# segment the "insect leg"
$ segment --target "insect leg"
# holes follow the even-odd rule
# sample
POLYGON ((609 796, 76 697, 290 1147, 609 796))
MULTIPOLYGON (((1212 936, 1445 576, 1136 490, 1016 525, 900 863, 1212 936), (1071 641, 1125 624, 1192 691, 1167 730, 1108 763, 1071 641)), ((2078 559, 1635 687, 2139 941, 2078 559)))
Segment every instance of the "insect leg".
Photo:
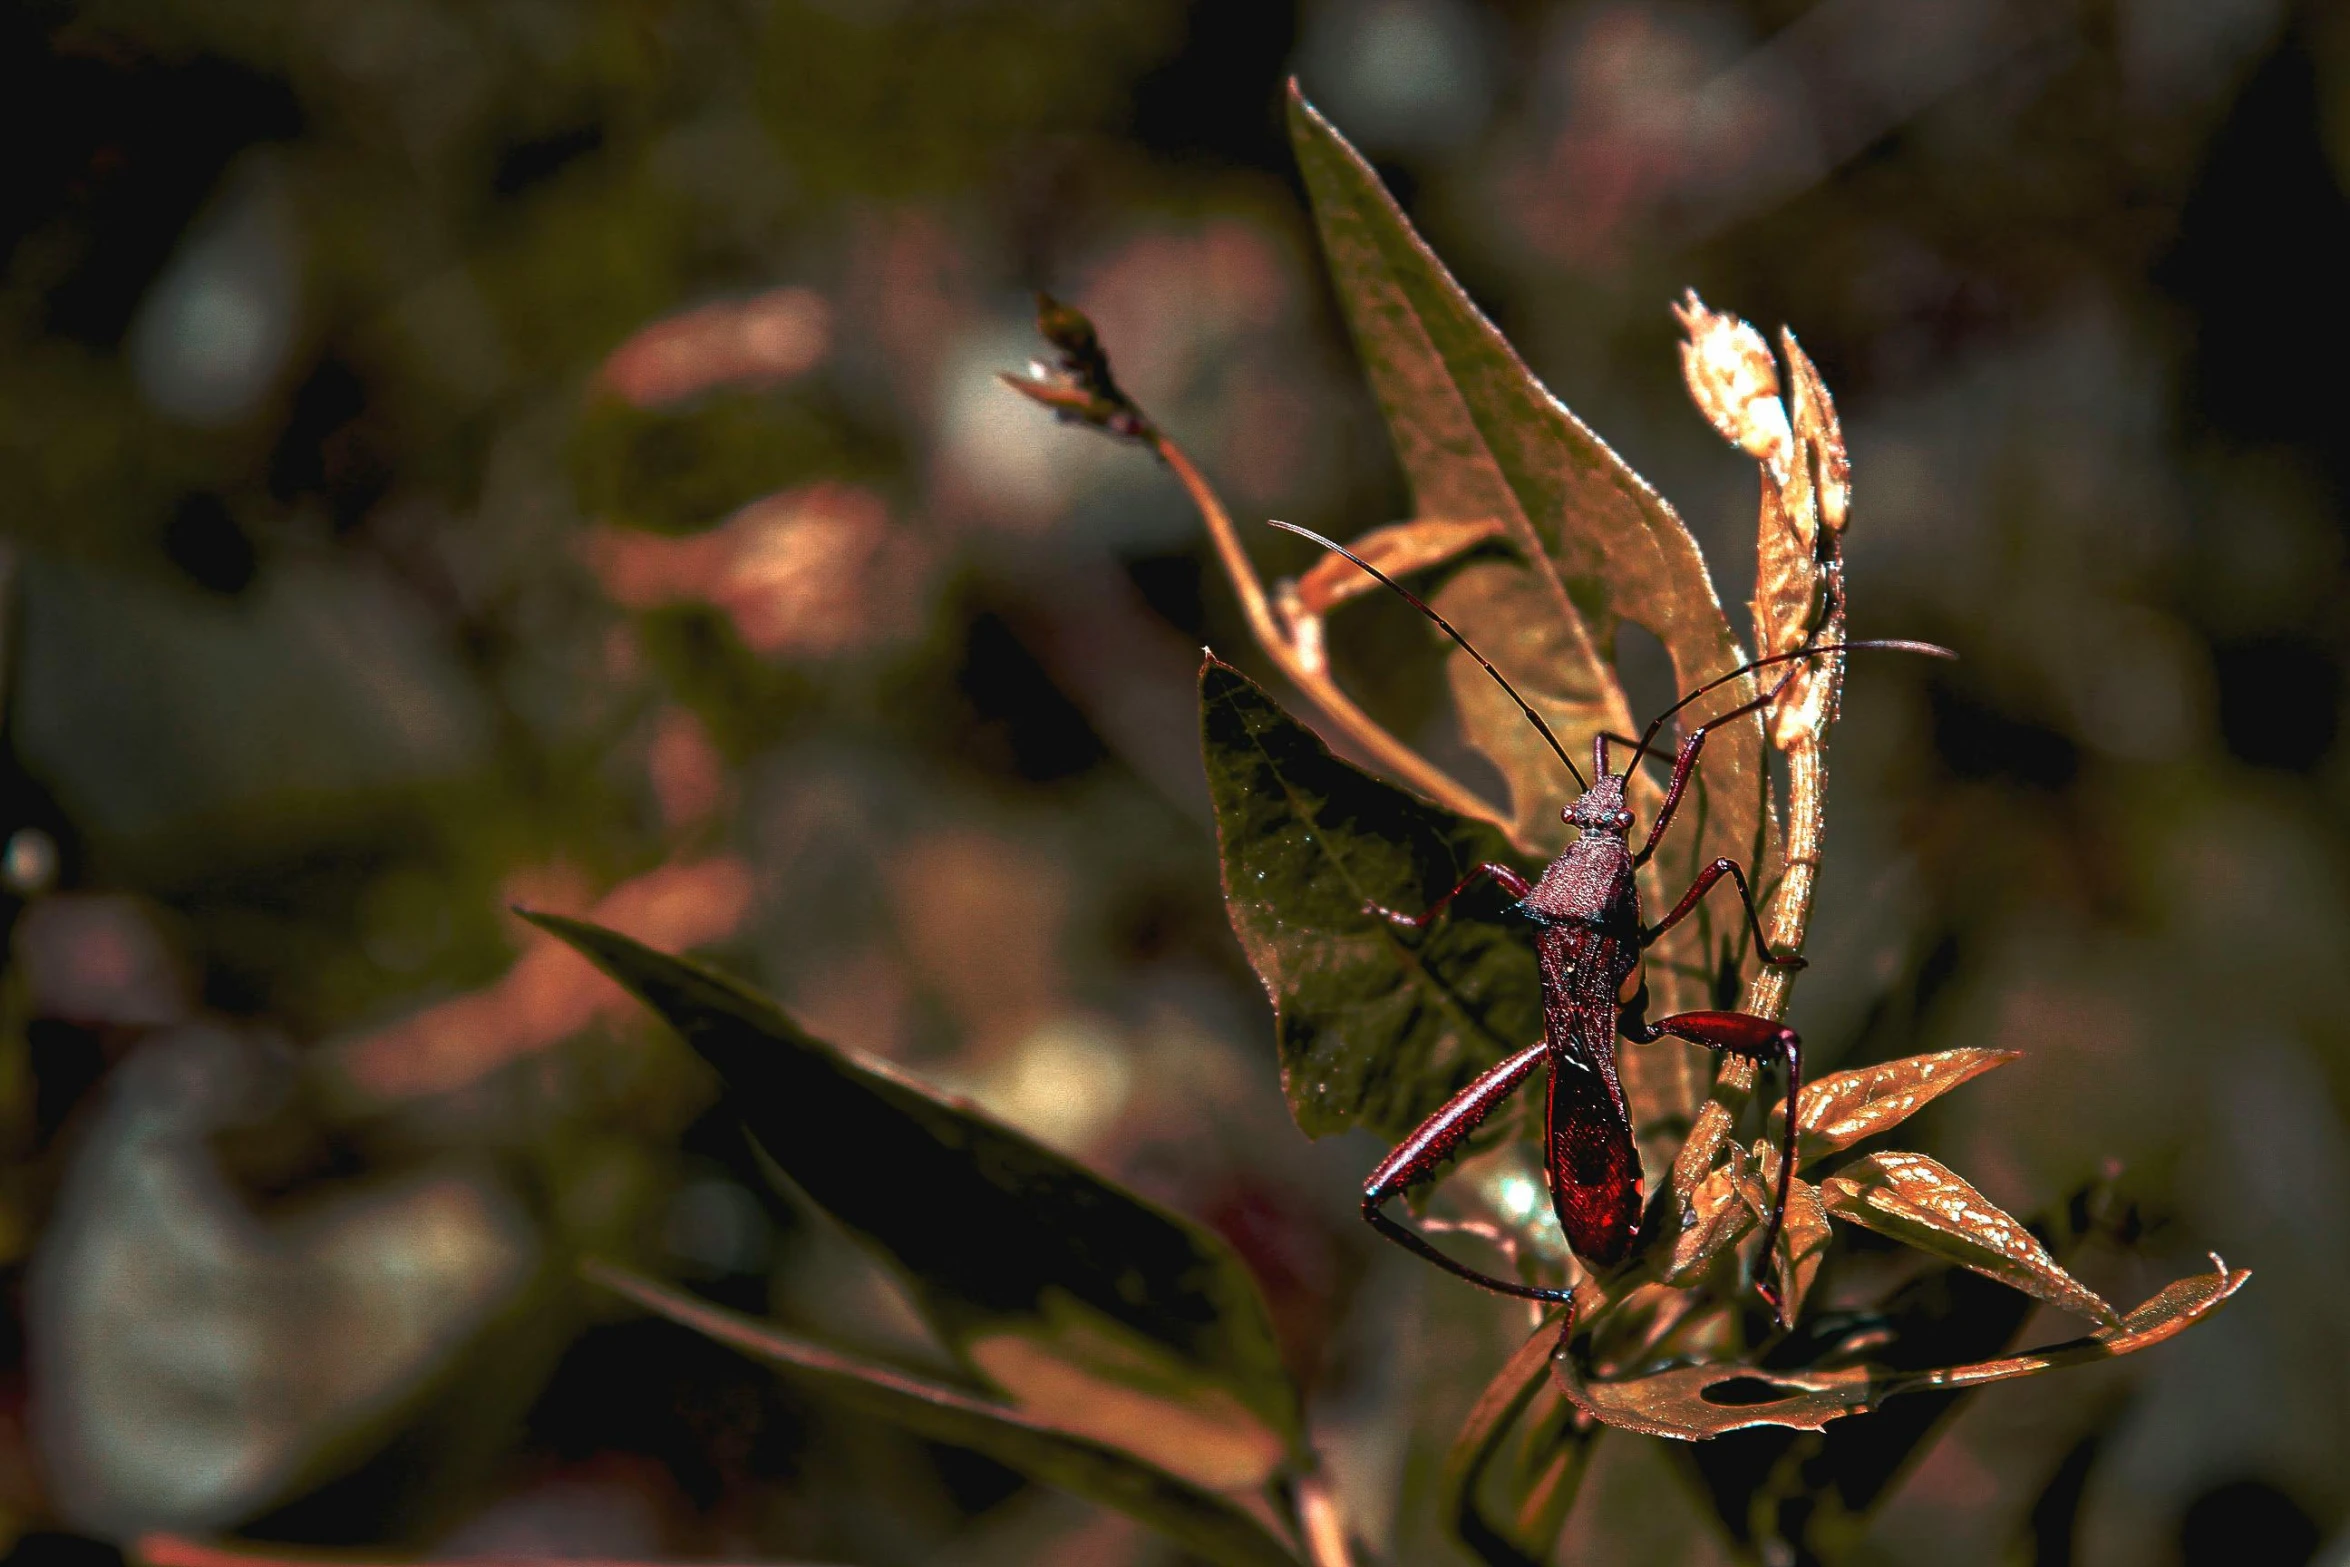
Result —
POLYGON ((1669 1035, 1764 1064, 1783 1063, 1787 1080, 1786 1112, 1775 1201, 1764 1235, 1757 1289, 1783 1318, 1784 1305, 1770 1276, 1790 1194, 1797 1147, 1797 1107, 1802 1078, 1800 1036, 1790 1028, 1758 1016, 1732 1012, 1698 1011, 1669 1016, 1651 1024, 1629 1024, 1624 1031, 1640 1043, 1669 1035))
POLYGON ((1515 899, 1522 899, 1530 893, 1531 885, 1523 876, 1510 868, 1496 863, 1489 862, 1478 865, 1418 916, 1409 916, 1375 903, 1365 903, 1364 911, 1398 926, 1422 930, 1460 894, 1484 877, 1490 877, 1515 899))
POLYGON ((1540 1301, 1561 1302, 1572 1300, 1572 1291, 1534 1287, 1481 1273, 1447 1256, 1429 1241, 1382 1212, 1385 1202, 1429 1180, 1478 1125, 1541 1064, 1549 1048, 1546 1041, 1535 1044, 1488 1070, 1413 1131, 1372 1173, 1364 1185, 1362 1215, 1377 1232, 1457 1276, 1503 1294, 1540 1301))
POLYGON ((1660 921, 1642 931, 1642 946, 1652 943, 1689 913, 1720 879, 1727 875, 1735 881, 1757 949, 1766 963, 1783 968, 1800 969, 1808 964, 1800 954, 1779 954, 1772 949, 1764 932, 1742 868, 1733 860, 1721 857, 1702 870, 1678 903, 1660 921))
POLYGON ((1677 755, 1663 802, 1643 846, 1634 857, 1635 866, 1645 864, 1654 853, 1677 808, 1710 730, 1764 706, 1776 698, 1792 681, 1797 671, 1791 669, 1787 675, 1752 700, 1719 714, 1690 733, 1683 742, 1677 755))

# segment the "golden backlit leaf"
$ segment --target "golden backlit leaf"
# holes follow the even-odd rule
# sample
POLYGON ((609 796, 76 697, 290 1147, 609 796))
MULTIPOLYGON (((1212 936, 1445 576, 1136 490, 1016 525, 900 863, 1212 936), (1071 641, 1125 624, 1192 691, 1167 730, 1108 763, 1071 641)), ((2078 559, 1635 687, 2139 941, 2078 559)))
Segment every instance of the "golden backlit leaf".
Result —
MULTIPOLYGON (((1421 519, 1375 528, 1350 543, 1353 552, 1391 576, 1400 577, 1446 563, 1478 545, 1501 537, 1504 528, 1497 518, 1470 519, 1421 519)), ((1309 614, 1322 615, 1347 600, 1382 589, 1376 580, 1340 555, 1327 554, 1295 581, 1298 605, 1309 614)))
POLYGON ((1794 443, 1787 412, 1781 400, 1778 371, 1765 338, 1742 318, 1709 309, 1692 289, 1671 309, 1685 332, 1680 351, 1685 383, 1696 405, 1723 438, 1766 466, 1784 472, 1790 461, 1794 443))
POLYGON ((2004 1282, 2031 1295, 2111 1326, 2121 1322, 2113 1307, 2061 1268, 2026 1227, 1938 1162, 1923 1154, 1892 1152, 1868 1156, 1845 1167, 1822 1185, 1828 1212, 2004 1282))
POLYGON ((2084 1337, 2015 1356, 1923 1371, 1902 1371, 1870 1365, 1787 1371, 1734 1364, 1682 1366, 1619 1381, 1589 1381, 1571 1346, 1562 1345, 1552 1358, 1553 1377, 1570 1400, 1595 1419, 1625 1430, 1689 1441, 1758 1425, 1818 1431, 1830 1420, 1864 1411, 1900 1394, 1966 1388, 2125 1355, 2164 1342, 2213 1311, 2248 1280, 2249 1270, 2229 1270, 2215 1255, 2213 1272, 2178 1280, 2110 1326, 2084 1337))
MULTIPOLYGON (((1754 607, 1758 641, 1765 652, 1788 652, 1813 640, 1830 643, 1845 640, 1841 574, 1842 531, 1849 507, 1849 464, 1832 398, 1791 331, 1781 330, 1792 386, 1789 401, 1794 447, 1787 473, 1774 484, 1766 481, 1754 607)), ((1772 742, 1785 750, 1797 735, 1821 735, 1833 720, 1843 655, 1801 663, 1770 713, 1772 742)))
MULTIPOLYGON (((1971 1047, 1962 1047, 1831 1074, 1803 1087, 1798 1114, 1798 1163, 1800 1167, 1902 1123, 1929 1102, 1965 1082, 2019 1057, 2021 1052, 1971 1047)), ((1772 1111, 1765 1136, 1775 1145, 1784 1119, 1783 1110, 1772 1111)))

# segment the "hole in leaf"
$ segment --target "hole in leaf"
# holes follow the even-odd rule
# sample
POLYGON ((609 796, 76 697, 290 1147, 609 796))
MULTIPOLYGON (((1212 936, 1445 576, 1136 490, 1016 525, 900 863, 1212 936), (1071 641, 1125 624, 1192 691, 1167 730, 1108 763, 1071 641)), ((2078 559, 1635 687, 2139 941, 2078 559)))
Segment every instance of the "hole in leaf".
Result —
POLYGON ((1772 1403, 1800 1395, 1803 1389, 1755 1376, 1738 1376, 1705 1386, 1701 1392, 1702 1399, 1709 1404, 1726 1407, 1748 1407, 1772 1403))
MULTIPOLYGON (((1673 662, 1663 643, 1645 628, 1626 620, 1618 626, 1613 652, 1617 676, 1626 696, 1628 709, 1636 726, 1643 727, 1679 698, 1673 662)), ((1669 730, 1659 737, 1669 762, 1673 736, 1669 730)))

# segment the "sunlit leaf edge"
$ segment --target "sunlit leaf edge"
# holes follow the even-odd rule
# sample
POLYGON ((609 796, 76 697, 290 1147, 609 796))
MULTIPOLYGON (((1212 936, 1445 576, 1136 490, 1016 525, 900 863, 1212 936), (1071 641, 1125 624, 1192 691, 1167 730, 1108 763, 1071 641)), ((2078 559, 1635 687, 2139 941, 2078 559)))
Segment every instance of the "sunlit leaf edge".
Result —
POLYGON ((804 1192, 904 1274, 933 1325, 960 1354, 1011 1324, 1049 1330, 1056 1305, 1070 1298, 1154 1341, 1191 1372, 1235 1395, 1299 1466, 1308 1464, 1297 1392, 1283 1367, 1267 1307, 1252 1275, 1227 1242, 1204 1226, 1127 1190, 981 1111, 881 1062, 865 1059, 809 1036, 770 998, 724 974, 581 920, 524 911, 524 916, 578 949, 680 1032, 729 1084, 759 1146, 804 1192), (746 1029, 761 1042, 854 1087, 866 1112, 937 1143, 943 1168, 991 1196, 985 1233, 958 1236, 940 1215, 945 1177, 924 1182, 927 1203, 900 1203, 895 1180, 874 1183, 858 1163, 864 1148, 805 1150, 776 1125, 779 1108, 754 1097, 744 1056, 710 1031, 717 1022, 746 1029), (954 1278, 907 1251, 908 1244, 978 1248, 963 1270, 1009 1270, 1013 1228, 1047 1231, 1038 1244, 1069 1249, 1095 1277, 1090 1284, 1054 1278, 988 1280, 996 1299, 965 1293, 972 1280, 954 1278), (1081 1235, 1063 1233, 1036 1209, 1045 1192, 1064 1208, 1074 1200, 1087 1222, 1081 1235), (1154 1251, 1122 1261, 1100 1248, 1105 1237, 1154 1251), (1002 1286, 1031 1289, 1033 1304, 1008 1307, 1002 1286), (873 1226, 876 1212, 892 1227, 886 1235, 873 1226))
POLYGON ((582 1267, 587 1277, 647 1310, 736 1349, 839 1399, 935 1440, 970 1448, 1056 1487, 1125 1512, 1216 1562, 1236 1567, 1296 1567, 1299 1555, 1258 1518, 1229 1498, 1205 1490, 1120 1449, 1029 1417, 1016 1409, 793 1335, 610 1264, 591 1262, 582 1267))
POLYGON ((1829 1421, 1862 1412, 1902 1394, 1975 1387, 2134 1353, 2169 1339, 2217 1309, 2250 1278, 2250 1269, 2231 1270, 2214 1254, 2214 1272, 2179 1279, 2121 1318, 2117 1326, 2022 1354, 1933 1370, 1903 1371, 1865 1364, 1826 1370, 1765 1370, 1749 1364, 1708 1364, 1679 1367, 1610 1383, 1588 1381, 1571 1345, 1562 1345, 1552 1358, 1552 1371, 1565 1395, 1596 1420, 1629 1431, 1684 1440, 1698 1440, 1757 1425, 1817 1431, 1829 1421))

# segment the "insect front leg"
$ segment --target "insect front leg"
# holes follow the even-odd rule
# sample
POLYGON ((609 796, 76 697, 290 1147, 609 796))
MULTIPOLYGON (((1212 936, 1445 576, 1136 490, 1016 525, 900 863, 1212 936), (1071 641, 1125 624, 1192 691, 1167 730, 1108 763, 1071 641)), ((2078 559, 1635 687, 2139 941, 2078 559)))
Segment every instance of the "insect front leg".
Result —
POLYGON ((1757 950, 1767 964, 1797 970, 1806 966, 1808 961, 1799 954, 1780 954, 1773 950, 1764 931, 1743 870, 1736 861, 1720 857, 1700 872, 1691 886, 1672 910, 1642 933, 1642 946, 1650 945, 1692 911, 1717 882, 1727 875, 1735 882, 1757 950))
POLYGON ((1509 867, 1493 862, 1479 864, 1418 916, 1409 916, 1374 902, 1364 904, 1364 911, 1397 926, 1418 930, 1426 928, 1452 901, 1482 878, 1490 877, 1514 899, 1523 899, 1533 889, 1524 877, 1509 867))
POLYGON ((1380 1234, 1455 1275, 1502 1294, 1544 1302, 1571 1302, 1573 1291, 1535 1287, 1486 1275, 1449 1257, 1425 1238, 1386 1215, 1382 1206, 1391 1199, 1428 1181, 1475 1129, 1543 1060, 1549 1045, 1542 1041, 1490 1068, 1423 1123, 1389 1154, 1366 1181, 1362 1201, 1362 1216, 1380 1234))
POLYGON ((1764 1233, 1757 1290, 1783 1318, 1784 1305, 1770 1273, 1791 1192, 1798 1136, 1797 1105, 1802 1079, 1800 1036, 1791 1028, 1755 1015, 1734 1012, 1700 1011, 1671 1015, 1652 1024, 1643 1021, 1647 995, 1645 986, 1619 1016, 1619 1030, 1629 1039, 1643 1044, 1669 1035, 1762 1064, 1783 1064, 1787 1081, 1786 1108, 1775 1203, 1764 1233))

